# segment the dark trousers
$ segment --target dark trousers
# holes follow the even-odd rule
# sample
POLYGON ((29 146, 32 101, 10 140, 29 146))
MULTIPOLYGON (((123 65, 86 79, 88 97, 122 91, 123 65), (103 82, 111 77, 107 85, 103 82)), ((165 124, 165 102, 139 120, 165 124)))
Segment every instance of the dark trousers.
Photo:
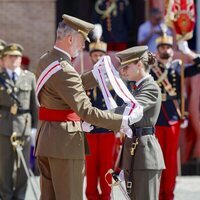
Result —
POLYGON ((63 199, 70 200, 82 200, 83 198, 83 160, 79 159, 74 160, 70 159, 62 159, 56 158, 42 157, 38 156, 37 158, 38 160, 38 164, 40 172, 40 176, 41 194, 40 200, 65 200, 63 199))
MULTIPOLYGON (((10 137, 8 136, 4 136, 0 135, 0 197, 4 200, 14 200, 12 199, 19 200, 24 200, 27 186, 27 176, 24 169, 22 162, 20 162, 20 164, 19 168, 14 169, 14 162, 18 160, 18 158, 17 154, 13 149, 13 147, 10 141, 10 137)), ((30 151, 30 141, 26 141, 22 151, 26 162, 27 166, 29 165, 30 151)))

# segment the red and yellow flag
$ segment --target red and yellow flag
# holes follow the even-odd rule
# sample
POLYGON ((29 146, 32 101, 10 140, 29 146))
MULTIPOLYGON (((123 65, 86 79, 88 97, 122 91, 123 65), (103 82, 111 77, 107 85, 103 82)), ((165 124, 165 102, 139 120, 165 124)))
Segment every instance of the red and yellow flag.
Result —
POLYGON ((165 0, 165 20, 167 25, 173 27, 176 33, 176 39, 179 40, 187 40, 191 38, 192 38, 195 24, 195 8, 194 1, 192 0, 165 0))

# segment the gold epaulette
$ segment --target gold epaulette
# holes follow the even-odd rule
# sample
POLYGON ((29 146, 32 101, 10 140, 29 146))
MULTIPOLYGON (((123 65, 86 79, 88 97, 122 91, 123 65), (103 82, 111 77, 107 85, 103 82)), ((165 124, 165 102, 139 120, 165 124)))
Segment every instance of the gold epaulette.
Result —
POLYGON ((66 70, 70 67, 71 68, 73 68, 73 66, 65 60, 62 60, 60 63, 61 66, 63 71, 65 72, 69 70, 66 70))

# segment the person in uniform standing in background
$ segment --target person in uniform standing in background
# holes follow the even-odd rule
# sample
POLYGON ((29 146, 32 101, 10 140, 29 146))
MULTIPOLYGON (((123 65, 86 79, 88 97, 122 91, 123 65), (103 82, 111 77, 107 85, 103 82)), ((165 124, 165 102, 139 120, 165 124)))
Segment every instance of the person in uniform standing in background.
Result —
POLYGON ((92 17, 92 22, 95 23, 99 23, 102 25, 103 29, 103 39, 108 45, 108 51, 120 51, 126 49, 128 46, 129 32, 131 28, 132 20, 131 6, 130 5, 129 0, 96 0, 94 11, 92 17))
POLYGON ((0 72, 1 70, 3 65, 2 58, 2 54, 3 50, 6 45, 6 42, 0 39, 0 72))
MULTIPOLYGON (((162 149, 166 166, 166 169, 163 171, 161 179, 160 196, 160 200, 172 200, 174 197, 174 191, 177 173, 177 152, 179 143, 180 123, 181 112, 180 111, 181 87, 181 67, 182 61, 177 59, 173 60, 174 51, 173 50, 173 37, 169 36, 164 31, 163 35, 156 40, 157 46, 157 54, 158 62, 152 67, 151 72, 152 75, 160 87, 162 94, 162 102, 161 109, 158 120, 156 126, 156 135, 158 139, 162 149)), ((185 45, 181 45, 179 49, 186 53, 184 49, 187 49, 187 55, 194 59, 194 64, 192 65, 185 66, 184 71, 185 77, 192 76, 200 72, 200 68, 196 66, 200 61, 199 57, 194 53, 185 45)))
POLYGON ((26 162, 27 166, 29 165, 31 137, 30 136, 32 128, 36 128, 37 124, 37 110, 35 94, 35 87, 36 83, 34 74, 26 70, 20 69, 23 47, 18 44, 13 43, 6 46, 3 51, 2 56, 3 66, 2 71, 0 74, 0 195, 2 199, 10 200, 15 199, 24 199, 27 186, 27 176, 24 169, 22 162, 17 155, 16 150, 14 150, 14 147, 11 142, 11 137, 14 136, 16 140, 17 140, 23 143, 22 148, 22 152, 26 162), (15 174, 13 179, 13 173, 15 174))
MULTIPOLYGON (((155 136, 155 125, 157 121, 160 110, 161 102, 161 94, 158 86, 151 75, 149 74, 150 66, 156 62, 156 60, 152 53, 148 51, 148 46, 137 46, 117 53, 116 55, 120 60, 119 73, 128 81, 135 81, 135 88, 132 92, 133 95, 138 102, 143 108, 143 115, 142 119, 132 125, 131 126, 133 134, 131 138, 125 136, 121 157, 120 167, 124 172, 127 191, 131 200, 158 200, 159 195, 160 181, 162 171, 165 167, 164 161, 161 148, 155 136)), ((120 113, 120 108, 117 108, 115 112, 120 113)))
MULTIPOLYGON (((86 156, 86 196, 88 200, 94 200, 98 199, 103 200, 111 200, 111 189, 105 180, 105 175, 108 170, 114 166, 114 158, 116 149, 116 143, 117 139, 113 131, 106 129, 94 126, 94 128, 91 132, 86 134, 89 146, 90 154, 86 156), (98 183, 100 186, 101 194, 98 190, 98 183)), ((89 44, 89 49, 90 57, 92 61, 93 65, 95 65, 99 59, 107 53, 107 44, 100 40, 102 33, 102 28, 100 24, 96 24, 94 30, 92 31, 94 40, 95 41, 89 44)), ((104 98, 101 91, 98 86, 92 89, 91 89, 86 92, 93 106, 98 108, 102 110, 107 110, 104 98)), ((110 90, 111 94, 115 97, 116 96, 114 91, 110 90)), ((111 180, 108 181, 111 182, 111 180)))
POLYGON ((130 130, 129 125, 142 118, 142 109, 139 105, 129 116, 125 116, 106 111, 101 110, 92 106, 88 96, 86 94, 85 90, 89 89, 97 85, 95 73, 91 71, 81 76, 77 72, 72 65, 71 59, 77 56, 81 50, 85 47, 85 40, 89 40, 88 34, 94 27, 94 25, 74 17, 63 14, 63 21, 58 24, 57 35, 55 45, 53 49, 42 56, 39 62, 36 73, 38 79, 36 92, 40 106, 39 109, 39 123, 36 141, 35 154, 38 160, 38 164, 41 174, 40 178, 41 188, 41 200, 52 199, 58 199, 79 200, 83 198, 83 164, 85 157, 85 149, 84 145, 85 137, 83 130, 89 129, 91 124, 113 130, 117 132, 123 128, 130 130), (87 122, 88 123, 81 123, 81 119, 87 122), (84 129, 80 126, 84 126, 84 129))

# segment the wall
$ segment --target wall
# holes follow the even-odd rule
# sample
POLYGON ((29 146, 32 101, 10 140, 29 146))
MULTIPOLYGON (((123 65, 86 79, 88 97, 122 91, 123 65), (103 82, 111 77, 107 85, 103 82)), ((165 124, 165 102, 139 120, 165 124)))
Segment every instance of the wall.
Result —
POLYGON ((21 44, 24 48, 24 55, 30 57, 31 61, 30 66, 30 70, 34 71, 35 66, 36 66, 40 56, 46 51, 52 48, 54 42, 55 36, 55 22, 56 18, 55 1, 57 0, 0 0, 0 39, 4 40, 8 43, 15 42, 21 44))

